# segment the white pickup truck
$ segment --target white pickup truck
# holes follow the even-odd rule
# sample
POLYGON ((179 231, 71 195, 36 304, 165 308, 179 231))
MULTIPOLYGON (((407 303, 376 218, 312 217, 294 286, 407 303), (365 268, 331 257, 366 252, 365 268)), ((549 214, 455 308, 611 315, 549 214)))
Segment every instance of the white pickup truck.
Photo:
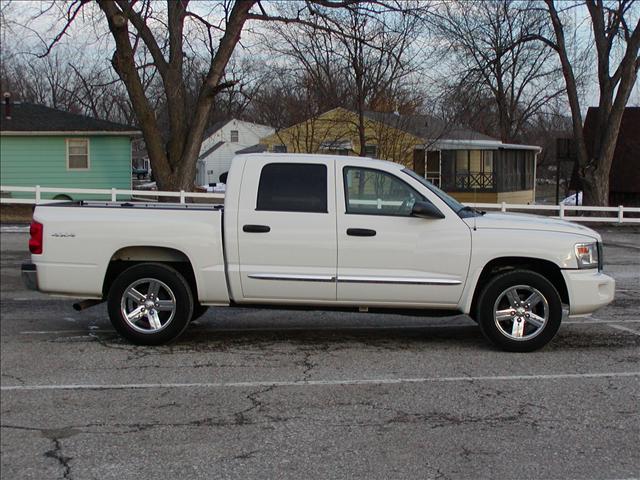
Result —
POLYGON ((28 287, 57 295, 87 298, 75 306, 77 310, 106 300, 112 325, 126 338, 139 344, 158 344, 176 339, 209 306, 279 306, 283 308, 354 310, 363 312, 464 313, 472 316, 491 343, 510 351, 532 351, 548 343, 558 330, 565 309, 570 316, 586 315, 613 301, 615 280, 602 273, 601 237, 594 230, 575 224, 537 216, 480 212, 464 206, 416 174, 398 164, 356 157, 291 154, 252 154, 235 157, 229 175, 224 205, 81 202, 38 206, 34 211, 30 242, 31 263, 23 265, 22 274, 28 287))

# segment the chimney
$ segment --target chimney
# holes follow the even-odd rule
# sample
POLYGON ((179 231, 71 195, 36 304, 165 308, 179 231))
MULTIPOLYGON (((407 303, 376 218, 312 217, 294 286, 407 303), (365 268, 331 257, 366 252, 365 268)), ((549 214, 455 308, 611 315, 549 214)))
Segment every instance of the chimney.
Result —
POLYGON ((11 95, 8 91, 4 93, 5 107, 5 116, 6 120, 11 120, 11 95))

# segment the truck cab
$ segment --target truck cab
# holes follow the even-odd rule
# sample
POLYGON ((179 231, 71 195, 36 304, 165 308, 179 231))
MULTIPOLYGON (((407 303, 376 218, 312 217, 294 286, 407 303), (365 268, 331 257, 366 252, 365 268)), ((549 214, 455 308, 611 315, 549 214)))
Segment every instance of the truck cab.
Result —
POLYGON ((429 307, 456 310, 463 290, 471 253, 471 231, 461 218, 435 195, 420 191, 422 185, 403 169, 392 163, 349 157, 298 155, 296 162, 282 162, 278 155, 261 155, 234 163, 231 171, 228 195, 241 191, 234 208, 225 206, 225 230, 231 236, 227 256, 231 296, 242 302, 337 304, 359 307, 429 307), (429 205, 433 214, 427 217, 414 214, 412 209, 417 202, 429 205))

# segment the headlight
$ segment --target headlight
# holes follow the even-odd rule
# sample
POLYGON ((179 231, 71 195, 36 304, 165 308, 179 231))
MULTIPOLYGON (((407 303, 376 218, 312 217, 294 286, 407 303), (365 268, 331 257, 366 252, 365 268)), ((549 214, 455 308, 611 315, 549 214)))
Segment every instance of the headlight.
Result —
POLYGON ((598 262, 599 257, 598 252, 597 243, 580 243, 575 245, 575 252, 579 269, 598 268, 599 263, 598 262))

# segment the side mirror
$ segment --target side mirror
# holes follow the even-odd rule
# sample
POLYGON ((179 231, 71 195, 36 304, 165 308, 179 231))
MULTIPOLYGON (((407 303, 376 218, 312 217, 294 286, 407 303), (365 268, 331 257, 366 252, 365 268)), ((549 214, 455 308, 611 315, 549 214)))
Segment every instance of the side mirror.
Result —
POLYGON ((420 201, 416 201, 413 206, 412 211, 412 216, 431 219, 438 219, 445 218, 444 214, 430 202, 420 201))

